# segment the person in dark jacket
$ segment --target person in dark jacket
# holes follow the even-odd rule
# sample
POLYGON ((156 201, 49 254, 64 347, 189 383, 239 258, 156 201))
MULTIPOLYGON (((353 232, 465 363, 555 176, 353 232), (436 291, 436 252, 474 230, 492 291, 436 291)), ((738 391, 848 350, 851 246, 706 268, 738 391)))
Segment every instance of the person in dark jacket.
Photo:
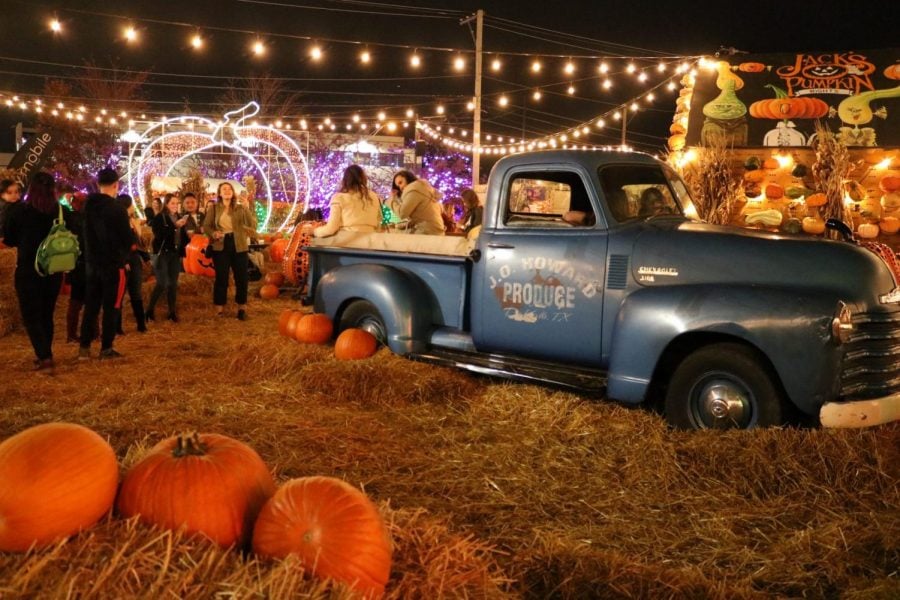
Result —
POLYGON ((43 172, 38 172, 29 187, 25 202, 14 205, 8 214, 3 238, 6 245, 17 248, 17 258, 14 282, 24 325, 36 355, 35 366, 37 370, 52 373, 54 367, 52 344, 54 331, 53 316, 62 281, 62 274, 58 273, 44 277, 36 273, 35 258, 39 247, 51 230, 54 220, 59 214, 59 205, 56 198, 55 182, 52 176, 43 172))
POLYGON ((203 234, 202 229, 205 214, 199 210, 199 204, 196 197, 193 193, 189 192, 184 195, 182 202, 183 206, 183 211, 182 216, 187 218, 184 228, 189 240, 196 234, 203 234))
POLYGON ((462 190, 461 194, 464 210, 463 216, 461 222, 464 233, 468 234, 475 228, 482 225, 483 213, 483 206, 481 206, 479 198, 476 192, 471 189, 467 188, 462 190))
POLYGON ((82 323, 79 355, 79 359, 89 359, 92 336, 92 324, 102 309, 102 318, 100 359, 118 358, 122 355, 112 348, 126 281, 125 275, 127 262, 133 241, 133 234, 126 211, 115 198, 119 187, 118 175, 114 169, 104 168, 98 174, 99 192, 90 195, 85 203, 84 229, 86 276, 86 307, 82 323))
POLYGON ((15 181, 10 179, 5 179, 0 182, 0 240, 3 240, 5 223, 11 209, 20 201, 21 191, 19 184, 15 181))
MULTIPOLYGON (((126 209, 133 236, 131 249, 128 255, 126 274, 126 287, 136 324, 138 332, 146 332, 145 316, 142 298, 143 266, 143 256, 149 256, 143 248, 140 233, 140 223, 135 217, 134 205, 131 196, 127 194, 122 194, 117 197, 117 201, 126 209)), ((122 326, 122 316, 120 310, 117 325, 117 335, 125 335, 122 326)))
POLYGON ((176 308, 178 280, 188 240, 187 234, 184 228, 189 217, 179 215, 179 199, 171 194, 166 194, 162 213, 156 215, 151 222, 153 233, 152 249, 154 256, 154 269, 156 277, 156 284, 151 294, 145 318, 149 321, 155 320, 154 310, 157 302, 165 290, 169 307, 168 319, 174 322, 179 322, 176 308))

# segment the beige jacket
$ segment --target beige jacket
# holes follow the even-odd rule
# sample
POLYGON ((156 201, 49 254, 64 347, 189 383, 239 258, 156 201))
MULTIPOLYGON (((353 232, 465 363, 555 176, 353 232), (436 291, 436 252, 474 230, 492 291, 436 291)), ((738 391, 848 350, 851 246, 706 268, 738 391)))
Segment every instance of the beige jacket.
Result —
POLYGON ((406 185, 402 193, 397 211, 399 218, 409 220, 408 228, 417 234, 444 235, 445 230, 441 213, 441 205, 439 201, 439 193, 426 181, 419 179, 406 185))
POLYGON ((381 206, 378 196, 370 190, 366 200, 357 192, 350 193, 338 192, 331 200, 328 222, 314 230, 314 237, 320 237, 332 236, 340 230, 365 233, 374 232, 381 223, 382 219, 381 206))
MULTIPOLYGON (((257 221, 254 212, 242 205, 234 205, 231 210, 232 226, 234 236, 235 248, 237 252, 247 252, 249 248, 250 237, 256 233, 257 221)), ((214 251, 222 251, 224 247, 224 240, 213 240, 213 233, 219 229, 218 221, 225 208, 219 203, 209 205, 203 223, 203 231, 209 238, 214 251)))

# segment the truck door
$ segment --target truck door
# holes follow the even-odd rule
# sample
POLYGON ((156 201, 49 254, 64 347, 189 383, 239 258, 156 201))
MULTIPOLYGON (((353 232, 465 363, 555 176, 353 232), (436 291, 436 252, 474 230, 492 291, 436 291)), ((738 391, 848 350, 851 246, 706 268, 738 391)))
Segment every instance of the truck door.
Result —
POLYGON ((478 351, 507 353, 588 366, 600 366, 603 286, 607 251, 607 225, 598 209, 600 205, 585 174, 571 168, 514 169, 506 174, 497 212, 495 229, 482 232, 482 255, 473 272, 472 305, 473 340, 478 351))

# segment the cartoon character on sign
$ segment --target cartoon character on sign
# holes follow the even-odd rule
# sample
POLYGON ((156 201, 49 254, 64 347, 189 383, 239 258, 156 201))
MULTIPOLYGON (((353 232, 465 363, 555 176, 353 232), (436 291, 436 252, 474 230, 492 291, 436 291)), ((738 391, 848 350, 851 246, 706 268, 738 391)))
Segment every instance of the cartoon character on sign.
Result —
POLYGON ((900 97, 900 86, 882 90, 874 90, 858 93, 843 100, 839 105, 836 112, 838 116, 845 125, 839 128, 837 137, 843 143, 850 146, 874 146, 878 144, 874 127, 859 127, 871 122, 875 116, 883 119, 887 119, 887 109, 883 106, 873 111, 869 103, 880 98, 891 98, 900 97))
POLYGON ((775 128, 766 133, 763 140, 763 146, 803 146, 806 142, 806 136, 795 128, 793 120, 802 119, 815 119, 823 117, 829 113, 829 106, 820 99, 807 96, 801 97, 790 97, 784 89, 770 84, 764 87, 772 89, 776 98, 757 101, 750 105, 750 116, 754 118, 779 120, 775 128))
POLYGON ((181 161, 199 154, 225 148, 248 160, 262 176, 267 201, 265 216, 258 225, 259 230, 281 230, 288 227, 297 213, 305 211, 309 201, 309 175, 305 157, 295 142, 284 133, 271 127, 249 124, 245 122, 260 112, 259 104, 251 102, 240 109, 225 113, 223 121, 217 123, 201 117, 189 116, 164 121, 148 128, 132 146, 128 159, 128 181, 129 193, 137 198, 140 194, 140 186, 147 173, 158 172, 168 176, 181 161), (290 182, 281 176, 278 189, 290 200, 291 208, 282 222, 270 225, 273 205, 273 184, 266 175, 266 170, 256 156, 246 148, 264 146, 287 164, 290 182), (186 127, 190 130, 164 133, 166 126, 186 127), (210 133, 202 133, 202 129, 208 129, 210 133))
POLYGON ((721 92, 717 97, 704 105, 701 111, 706 118, 701 131, 701 145, 708 145, 713 142, 713 138, 722 139, 726 144, 740 146, 747 144, 747 123, 746 119, 747 107, 736 95, 736 91, 744 88, 744 81, 738 76, 732 72, 729 63, 721 60, 717 65, 717 73, 716 86, 721 92))

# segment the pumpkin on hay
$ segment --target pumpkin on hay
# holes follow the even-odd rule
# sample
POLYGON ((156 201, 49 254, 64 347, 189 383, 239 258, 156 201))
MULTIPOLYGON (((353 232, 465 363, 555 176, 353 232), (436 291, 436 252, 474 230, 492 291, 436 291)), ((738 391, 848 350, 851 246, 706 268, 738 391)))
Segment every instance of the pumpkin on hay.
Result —
POLYGON ((338 360, 356 360, 371 357, 375 352, 377 348, 377 341, 374 336, 365 330, 354 328, 348 328, 339 335, 335 343, 335 355, 338 360))
POLYGON ((284 558, 290 555, 296 556, 304 566, 318 576, 344 582, 368 598, 380 597, 390 576, 391 548, 387 531, 378 510, 365 494, 343 481, 335 478, 317 476, 291 480, 283 485, 260 511, 253 533, 253 551, 260 555, 275 558, 284 558))
POLYGON ((274 299, 279 296, 279 288, 272 284, 267 283, 260 287, 259 292, 260 297, 267 300, 274 299))
POLYGON ((287 319, 284 329, 286 338, 287 337, 295 340, 296 332, 296 328, 300 321, 305 315, 302 311, 294 311, 287 319))
POLYGON ((188 436, 174 436, 160 442, 129 470, 124 479, 116 506, 123 517, 139 516, 142 521, 167 529, 177 530, 183 527, 188 533, 200 533, 222 546, 243 545, 251 540, 253 523, 261 507, 274 493, 276 488, 270 472, 258 454, 248 446, 222 434, 195 434, 188 436))
POLYGON ((331 339, 333 332, 333 325, 331 320, 326 314, 314 313, 303 316, 295 327, 295 339, 299 342, 303 343, 322 344, 327 342, 331 339))
POLYGON ((281 336, 288 336, 287 329, 287 325, 290 318, 293 314, 301 312, 294 309, 286 309, 279 315, 278 326, 278 331, 281 336))
POLYGON ((263 281, 267 284, 271 284, 277 287, 281 287, 285 281, 284 273, 277 271, 276 271, 266 273, 263 281))
POLYGON ((32 545, 42 547, 91 526, 112 508, 118 483, 118 465, 115 453, 108 443, 96 433, 83 426, 67 423, 47 423, 27 429, 5 440, 0 446, 0 551, 27 551, 32 545))
POLYGON ((282 237, 280 237, 272 242, 269 248, 269 253, 270 259, 274 262, 280 262, 283 260, 288 240, 282 237))

